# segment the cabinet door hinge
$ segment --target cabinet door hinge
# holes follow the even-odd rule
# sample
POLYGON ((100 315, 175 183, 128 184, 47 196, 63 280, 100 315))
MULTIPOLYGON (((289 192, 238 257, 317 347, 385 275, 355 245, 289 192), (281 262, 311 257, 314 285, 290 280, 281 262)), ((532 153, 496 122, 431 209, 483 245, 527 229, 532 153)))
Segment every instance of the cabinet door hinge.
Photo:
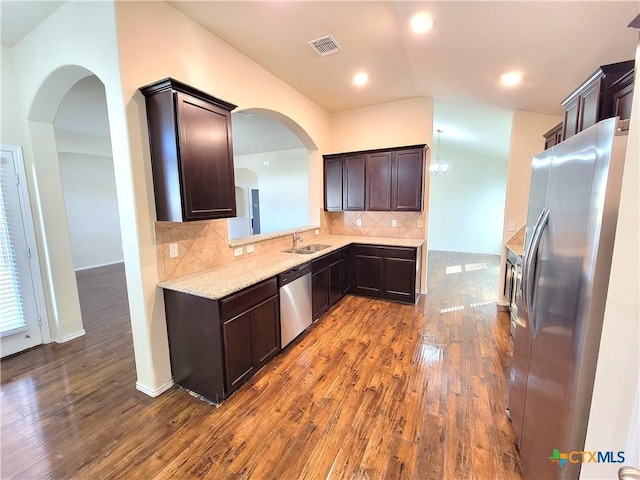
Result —
POLYGON ((42 327, 42 320, 40 315, 38 315, 37 318, 39 327, 42 327))
POLYGON ((32 257, 31 251, 30 247, 27 247, 27 258, 30 260, 32 257))
POLYGON ((20 178, 18 174, 16 172, 16 185, 20 185, 20 178))

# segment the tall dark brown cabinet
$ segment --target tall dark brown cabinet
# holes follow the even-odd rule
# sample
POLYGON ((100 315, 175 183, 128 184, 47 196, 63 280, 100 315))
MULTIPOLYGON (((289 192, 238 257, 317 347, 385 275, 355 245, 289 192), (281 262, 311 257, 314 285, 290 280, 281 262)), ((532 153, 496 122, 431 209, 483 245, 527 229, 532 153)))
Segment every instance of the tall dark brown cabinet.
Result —
POLYGON ((231 112, 236 106, 171 78, 167 78, 141 88, 146 102, 157 217, 159 221, 179 222, 234 217, 236 213, 235 190, 231 126, 231 112))

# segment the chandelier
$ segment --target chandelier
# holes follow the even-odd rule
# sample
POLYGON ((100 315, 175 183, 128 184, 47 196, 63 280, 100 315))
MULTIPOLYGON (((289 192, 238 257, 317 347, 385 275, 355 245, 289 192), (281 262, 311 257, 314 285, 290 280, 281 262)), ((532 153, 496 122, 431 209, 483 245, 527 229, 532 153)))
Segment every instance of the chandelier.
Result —
POLYGON ((449 168, 448 163, 443 163, 440 158, 440 137, 443 132, 442 128, 437 130, 438 135, 437 140, 437 151, 435 159, 435 162, 432 163, 429 169, 431 176, 439 175, 443 175, 447 173, 449 168))

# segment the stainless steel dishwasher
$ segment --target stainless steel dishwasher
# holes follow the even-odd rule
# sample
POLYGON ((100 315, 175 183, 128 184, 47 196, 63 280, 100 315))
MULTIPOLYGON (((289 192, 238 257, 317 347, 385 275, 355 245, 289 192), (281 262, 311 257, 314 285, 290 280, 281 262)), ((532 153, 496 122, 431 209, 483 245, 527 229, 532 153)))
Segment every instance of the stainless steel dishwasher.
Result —
POLYGON ((312 302, 311 279, 311 264, 307 263, 282 273, 278 277, 280 305, 281 339, 281 347, 283 348, 293 340, 309 326, 312 322, 312 302))

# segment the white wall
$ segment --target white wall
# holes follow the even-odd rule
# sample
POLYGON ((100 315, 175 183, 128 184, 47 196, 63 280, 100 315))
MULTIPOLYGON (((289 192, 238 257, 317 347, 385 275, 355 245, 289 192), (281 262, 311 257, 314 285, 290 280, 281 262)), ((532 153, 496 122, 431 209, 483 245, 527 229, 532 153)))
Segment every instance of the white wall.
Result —
MULTIPOLYGON (((585 446, 585 450, 625 451, 625 464, 640 468, 640 447, 638 416, 640 409, 640 360, 638 347, 640 339, 640 302, 638 294, 640 290, 640 246, 638 240, 640 209, 639 187, 640 183, 640 94, 640 76, 635 76, 634 95, 615 241, 607 300, 585 446)), ((580 479, 599 479, 616 478, 619 464, 585 463, 582 467, 580 479)), ((635 64, 640 64, 640 34, 635 64)))
POLYGON ((115 179, 112 158, 92 155, 73 153, 59 153, 59 159, 74 266, 76 270, 95 267, 123 261, 115 179))
POLYGON ((235 167, 248 169, 257 173, 260 205, 260 214, 261 234, 271 233, 282 230, 309 225, 308 206, 309 202, 308 185, 309 174, 307 149, 302 148, 234 157, 235 167))
MULTIPOLYGON (((526 224, 531 172, 531 162, 534 155, 543 151, 545 142, 543 134, 562 121, 561 117, 521 111, 514 111, 512 121, 507 183, 502 240, 504 244, 516 232, 507 232, 507 226, 508 222, 515 222, 516 231, 526 224)), ((501 268, 499 277, 498 298, 501 303, 504 289, 504 275, 506 256, 505 249, 502 249, 501 268)))
POLYGON ((0 83, 1 93, 0 109, 1 115, 0 141, 4 144, 21 146, 25 144, 24 123, 20 116, 21 95, 17 83, 12 50, 5 46, 1 46, 0 62, 0 71, 1 79, 0 83))
POLYGON ((93 74, 104 84, 118 200, 127 280, 127 287, 136 361, 138 388, 150 394, 156 394, 171 385, 167 338, 161 299, 155 295, 157 278, 153 225, 147 215, 139 225, 140 204, 149 198, 146 177, 140 175, 140 161, 133 162, 129 154, 129 141, 120 74, 114 4, 110 2, 66 2, 12 48, 16 77, 14 96, 20 99, 12 115, 24 131, 23 144, 28 171, 32 204, 38 211, 37 230, 39 251, 46 283, 47 307, 52 333, 56 341, 63 342, 83 334, 69 234, 66 225, 66 215, 53 121, 62 98, 78 80, 93 74))
POLYGON ((561 117, 521 111, 515 111, 513 114, 507 188, 507 200, 505 204, 505 227, 503 237, 504 242, 515 232, 506 232, 506 222, 515 222, 516 230, 525 225, 528 205, 531 171, 531 163, 533 156, 543 151, 545 142, 543 134, 562 121, 561 117))
MULTIPOLYGON (((508 158, 499 158, 461 149, 441 138, 440 160, 449 164, 449 173, 431 177, 431 183, 429 225, 429 250, 491 254, 500 254, 502 245, 502 230, 508 162, 508 158)), ((432 160, 436 153, 432 151, 432 160)))
POLYGON ((417 97, 403 100, 338 112, 331 113, 331 150, 323 153, 338 153, 371 149, 420 144, 426 143, 431 146, 433 123, 433 100, 428 97, 417 97))

